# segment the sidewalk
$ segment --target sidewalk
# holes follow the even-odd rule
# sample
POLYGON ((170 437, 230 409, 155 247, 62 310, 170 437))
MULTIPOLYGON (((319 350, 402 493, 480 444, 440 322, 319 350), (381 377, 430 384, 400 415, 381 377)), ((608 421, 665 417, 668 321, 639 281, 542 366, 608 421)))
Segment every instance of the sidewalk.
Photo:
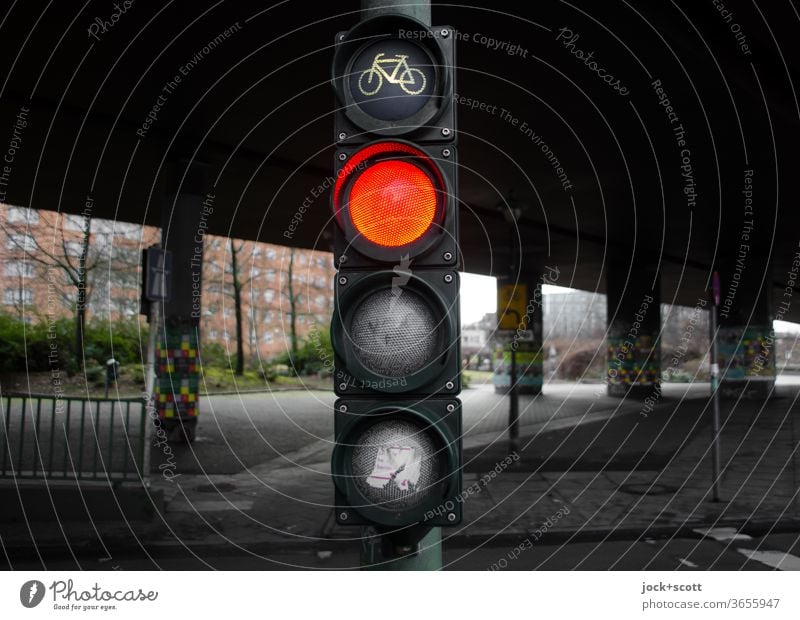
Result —
MULTIPOLYGON (((669 439, 677 447, 660 470, 614 470, 614 460, 595 471, 548 471, 526 466, 526 452, 515 466, 503 470, 486 485, 479 482, 491 468, 464 474, 464 490, 475 484, 476 492, 464 496, 464 521, 461 526, 444 530, 445 540, 460 544, 497 539, 524 539, 549 522, 548 533, 565 539, 654 535, 725 525, 740 528, 799 527, 797 438, 800 422, 796 405, 797 388, 785 388, 765 407, 753 402, 723 402, 722 461, 724 468, 721 502, 711 502, 711 434, 706 399, 696 398, 682 402, 677 398, 666 398, 648 417, 660 424, 676 412, 696 423, 689 433, 669 439)), ((358 537, 358 529, 335 526, 331 509, 332 493, 327 442, 318 442, 293 455, 298 467, 281 458, 236 475, 178 479, 174 485, 159 483, 167 498, 167 522, 185 543, 189 531, 194 543, 248 544, 269 542, 277 545, 324 544, 325 540, 358 537)), ((501 463, 506 455, 504 436, 489 433, 469 439, 464 453, 468 456, 478 446, 489 446, 480 462, 501 463)), ((640 403, 625 403, 615 415, 592 424, 638 425, 640 403)), ((523 427, 522 440, 548 437, 540 433, 546 422, 523 427)), ((571 420, 562 420, 560 425, 574 432, 571 420)))
MULTIPOLYGON (((445 545, 512 545, 545 535, 553 541, 670 536, 726 525, 745 531, 800 531, 800 505, 798 501, 800 417, 796 403, 800 389, 784 385, 770 403, 722 401, 722 501, 711 502, 710 406, 706 398, 665 396, 645 419, 641 414, 641 403, 624 401, 617 410, 601 413, 577 427, 572 419, 530 424, 521 428, 522 446, 518 462, 508 468, 500 464, 507 455, 504 435, 495 432, 472 436, 465 444, 464 490, 464 522, 459 526, 443 530, 445 545), (499 473, 489 479, 486 474, 499 466, 499 473)), ((212 549, 214 553, 273 552, 298 548, 319 549, 356 545, 359 529, 336 526, 331 508, 333 493, 329 464, 330 442, 321 440, 293 453, 231 475, 180 475, 169 481, 154 476, 153 489, 164 493, 164 509, 152 524, 132 523, 135 539, 125 523, 108 527, 103 524, 67 524, 69 539, 90 544, 100 536, 109 550, 120 545, 141 546, 154 553, 176 547, 201 555, 212 549)), ((31 543, 26 529, 20 524, 0 530, 6 547, 31 543)), ((63 544, 64 536, 56 527, 48 536, 36 534, 39 545, 63 544)))

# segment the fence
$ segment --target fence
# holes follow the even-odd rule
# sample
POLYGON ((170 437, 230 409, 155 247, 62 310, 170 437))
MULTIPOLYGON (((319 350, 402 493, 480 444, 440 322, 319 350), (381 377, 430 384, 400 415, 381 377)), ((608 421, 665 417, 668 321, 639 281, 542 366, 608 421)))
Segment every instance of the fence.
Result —
POLYGON ((57 398, 24 394, 3 394, 0 398, 3 425, 0 429, 0 478, 92 480, 139 480, 144 476, 146 441, 146 410, 142 399, 86 399, 70 397, 57 398))

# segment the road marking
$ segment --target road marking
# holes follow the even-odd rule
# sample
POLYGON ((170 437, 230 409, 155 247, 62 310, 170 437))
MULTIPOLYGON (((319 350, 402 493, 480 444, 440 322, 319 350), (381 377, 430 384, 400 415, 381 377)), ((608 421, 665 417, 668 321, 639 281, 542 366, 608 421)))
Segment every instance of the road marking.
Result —
POLYGON ((740 534, 735 528, 729 527, 721 527, 717 528, 710 528, 706 529, 700 528, 694 529, 693 531, 700 534, 705 537, 713 539, 719 542, 726 542, 736 540, 752 540, 751 536, 744 534, 740 534))
POLYGON ((800 571, 800 559, 796 556, 780 551, 768 550, 764 551, 743 549, 736 549, 750 560, 757 561, 782 571, 800 571))

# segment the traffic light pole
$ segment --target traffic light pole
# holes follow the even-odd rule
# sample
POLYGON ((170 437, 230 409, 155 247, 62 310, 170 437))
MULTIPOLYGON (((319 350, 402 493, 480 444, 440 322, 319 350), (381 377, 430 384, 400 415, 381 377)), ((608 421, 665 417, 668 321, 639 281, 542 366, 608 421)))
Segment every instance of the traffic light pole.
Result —
MULTIPOLYGON (((408 552, 408 554, 391 557, 384 557, 384 545, 380 538, 375 536, 368 536, 368 528, 363 528, 361 567, 367 570, 388 570, 395 571, 442 570, 441 528, 433 527, 417 545, 417 549, 407 549, 395 550, 401 553, 408 552)), ((361 0, 362 19, 367 19, 386 13, 406 15, 419 21, 428 26, 432 24, 430 0, 361 0)))
POLYGON ((719 278, 718 273, 714 271, 712 290, 712 305, 709 310, 710 320, 711 361, 710 368, 711 387, 713 406, 712 433, 712 489, 714 503, 720 501, 720 421, 719 390, 719 376, 717 327, 718 319, 719 287, 719 278))
MULTIPOLYGON (((508 424, 509 434, 509 454, 517 453, 519 449, 519 400, 516 352, 517 344, 512 338, 510 349, 509 420, 508 424)), ((511 250, 510 263, 510 283, 517 284, 519 277, 519 253, 517 249, 517 225, 518 215, 512 208, 511 213, 514 220, 511 230, 510 246, 511 250)), ((522 325, 522 317, 518 315, 518 326, 522 325)))
POLYGON ((442 569, 441 535, 441 528, 435 526, 420 541, 415 552, 405 555, 395 555, 387 556, 384 552, 384 541, 375 532, 373 528, 363 528, 360 562, 362 570, 409 571, 434 571, 442 569))
POLYGON ((430 0, 361 0, 361 9, 364 20, 378 15, 388 13, 405 15, 413 18, 428 26, 431 26, 431 13, 430 0))

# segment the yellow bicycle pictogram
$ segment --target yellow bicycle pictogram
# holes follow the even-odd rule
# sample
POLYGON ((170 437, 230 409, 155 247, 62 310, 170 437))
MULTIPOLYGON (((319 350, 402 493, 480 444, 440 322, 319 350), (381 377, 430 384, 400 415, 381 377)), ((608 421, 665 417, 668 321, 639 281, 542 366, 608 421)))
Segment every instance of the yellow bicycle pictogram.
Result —
POLYGON ((385 79, 389 84, 397 84, 406 93, 410 95, 420 94, 425 89, 426 81, 424 72, 417 68, 409 67, 407 60, 408 55, 400 55, 384 58, 385 53, 377 53, 370 68, 362 72, 358 81, 359 89, 364 96, 372 96, 378 93, 382 87, 385 79), (394 62, 394 67, 390 74, 384 67, 386 65, 390 66, 394 62))

